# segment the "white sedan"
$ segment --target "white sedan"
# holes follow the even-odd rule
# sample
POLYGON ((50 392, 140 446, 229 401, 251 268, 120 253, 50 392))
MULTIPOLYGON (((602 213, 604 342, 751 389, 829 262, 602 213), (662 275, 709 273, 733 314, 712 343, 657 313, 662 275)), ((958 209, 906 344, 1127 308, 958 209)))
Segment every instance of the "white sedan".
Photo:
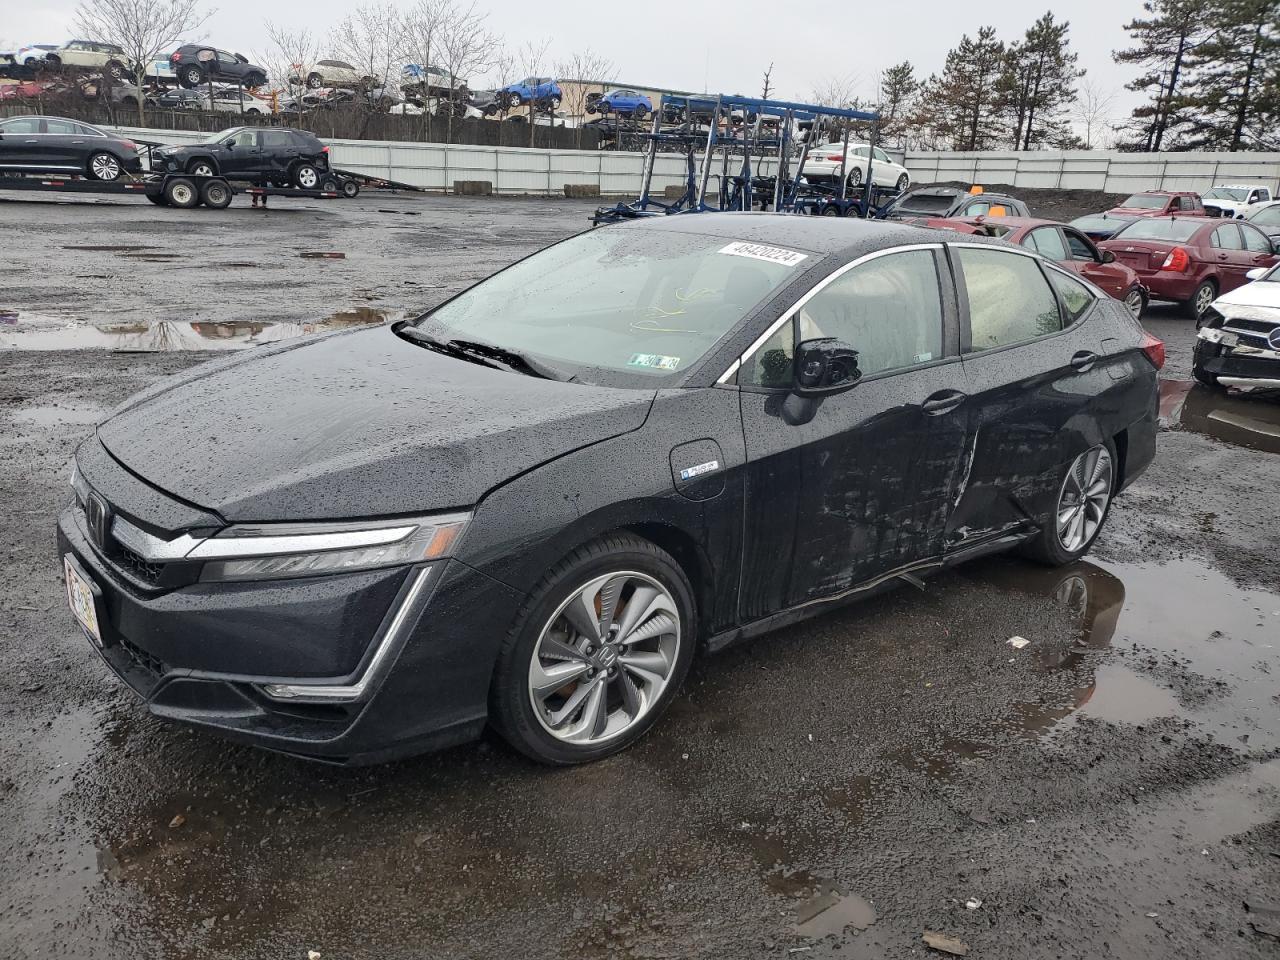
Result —
MULTIPOLYGON (((871 148, 868 144, 849 142, 845 168, 849 186, 856 189, 865 183, 870 165, 875 186, 894 188, 901 193, 910 186, 911 177, 907 169, 894 161, 880 148, 871 148)), ((808 179, 820 181, 826 179, 838 179, 840 169, 842 143, 836 142, 811 148, 804 164, 803 175, 808 179)))

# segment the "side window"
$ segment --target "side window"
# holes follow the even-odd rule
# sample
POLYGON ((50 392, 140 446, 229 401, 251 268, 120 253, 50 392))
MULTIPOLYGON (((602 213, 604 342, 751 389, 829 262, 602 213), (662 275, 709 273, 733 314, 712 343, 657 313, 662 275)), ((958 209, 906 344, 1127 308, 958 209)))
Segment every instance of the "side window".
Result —
POLYGON ((1234 224, 1226 224, 1213 231, 1211 245, 1219 249, 1236 250, 1243 249, 1238 229, 1234 224))
POLYGON ((78 133, 77 124, 69 120, 53 119, 46 120, 46 129, 48 134, 67 135, 74 135, 78 133))
POLYGON ((963 216, 975 216, 987 214, 990 210, 991 205, 989 201, 985 200, 971 201, 968 206, 964 208, 963 216))
POLYGON ((267 149, 291 149, 294 145, 293 135, 289 131, 269 130, 261 132, 262 146, 267 149))
POLYGON ((929 362, 944 356, 941 296, 934 252, 930 250, 912 250, 880 256, 854 268, 833 281, 801 307, 797 316, 800 340, 827 337, 837 337, 859 352, 859 367, 864 376, 929 362))
POLYGON ((1096 260, 1094 249, 1084 237, 1070 229, 1064 229, 1062 232, 1065 236, 1071 259, 1079 261, 1093 262, 1096 260))
POLYGON ((1272 246, 1268 237, 1252 226, 1240 224, 1239 228, 1244 237, 1245 249, 1251 252, 1260 253, 1272 253, 1272 246))
POLYGON ((1021 245, 1039 253, 1048 259, 1056 261, 1065 260, 1069 258, 1061 236, 1056 227, 1041 227, 1031 231, 1021 245))
POLYGON ((39 122, 38 118, 29 117, 25 118, 20 118, 0 123, 0 131, 7 135, 22 134, 33 134, 39 132, 39 122))
POLYGON ((1066 311, 1068 324, 1073 323, 1087 311, 1095 301, 1095 297, 1082 282, 1057 270, 1050 269, 1046 272, 1059 295, 1066 311))
POLYGON ((882 150, 876 147, 873 151, 874 159, 879 162, 891 162, 890 157, 882 150))
POLYGON ((962 247, 957 250, 962 268, 969 306, 972 353, 1029 340, 1059 331, 1064 327, 1057 301, 1035 259, 1017 253, 962 247))
POLYGON ((232 137, 230 142, 234 143, 237 148, 249 148, 257 146, 257 140, 255 131, 251 130, 242 130, 232 137))

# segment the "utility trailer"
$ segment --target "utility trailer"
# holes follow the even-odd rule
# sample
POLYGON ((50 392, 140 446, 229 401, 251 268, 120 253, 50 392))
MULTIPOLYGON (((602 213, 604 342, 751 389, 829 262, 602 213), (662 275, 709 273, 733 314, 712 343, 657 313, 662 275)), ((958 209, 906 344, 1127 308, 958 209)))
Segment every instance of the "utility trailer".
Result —
POLYGON ((24 175, 0 176, 0 191, 17 190, 47 193, 126 196, 140 194, 156 205, 187 209, 202 205, 215 209, 224 209, 230 205, 235 194, 241 192, 251 195, 292 198, 330 199, 342 196, 340 189, 327 190, 280 187, 266 187, 254 185, 238 188, 222 176, 200 176, 185 174, 151 174, 139 178, 104 181, 49 175, 24 175))

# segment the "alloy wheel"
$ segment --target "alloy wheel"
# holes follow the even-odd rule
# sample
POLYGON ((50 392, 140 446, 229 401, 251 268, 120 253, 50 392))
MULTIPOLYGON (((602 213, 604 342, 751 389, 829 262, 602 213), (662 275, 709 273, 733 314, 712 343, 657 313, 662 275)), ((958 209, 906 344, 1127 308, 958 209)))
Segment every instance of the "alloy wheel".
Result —
POLYGON ((1215 298, 1215 290, 1211 285, 1206 283, 1197 289, 1195 296, 1194 306, 1197 318, 1203 314, 1208 308, 1215 298))
POLYGON ((93 156, 90 162, 90 168, 93 178, 104 181, 114 181, 120 176, 120 162, 110 154, 100 153, 93 156))
POLYGON ((1072 464, 1061 486, 1056 516, 1057 535, 1062 548, 1070 553, 1076 553, 1088 545, 1102 523, 1112 491, 1113 475, 1112 459, 1106 447, 1099 445, 1079 455, 1072 464))
POLYGON ((679 656, 682 634, 678 607, 670 591, 654 578, 635 571, 616 571, 594 578, 570 594, 546 623, 533 650, 528 673, 528 692, 535 716, 546 731, 558 740, 579 745, 596 745, 622 735, 650 712, 668 687, 679 656))
POLYGON ((1132 289, 1126 295, 1123 302, 1126 308, 1136 320, 1140 318, 1143 311, 1144 304, 1144 300, 1140 291, 1136 289, 1132 289))
POLYGON ((189 172, 195 176, 209 177, 215 175, 212 166, 206 162, 200 162, 192 166, 189 172))
POLYGON ((297 171, 297 177, 298 185, 304 189, 315 189, 319 181, 319 176, 316 170, 309 166, 304 166, 297 171))

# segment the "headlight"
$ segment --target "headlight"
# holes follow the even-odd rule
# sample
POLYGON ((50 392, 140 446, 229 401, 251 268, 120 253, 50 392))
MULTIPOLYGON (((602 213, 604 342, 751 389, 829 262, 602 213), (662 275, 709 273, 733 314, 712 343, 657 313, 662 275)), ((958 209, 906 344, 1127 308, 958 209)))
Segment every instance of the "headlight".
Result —
POLYGON ((233 526, 201 542, 185 555, 187 560, 206 560, 201 573, 201 581, 241 581, 301 577, 410 564, 444 557, 454 548, 468 521, 470 514, 452 514, 430 517, 327 524, 247 524, 233 526))
POLYGON ((69 484, 74 493, 76 504, 83 508, 87 500, 89 487, 78 470, 78 466, 73 459, 72 466, 71 475, 69 479, 69 484))

